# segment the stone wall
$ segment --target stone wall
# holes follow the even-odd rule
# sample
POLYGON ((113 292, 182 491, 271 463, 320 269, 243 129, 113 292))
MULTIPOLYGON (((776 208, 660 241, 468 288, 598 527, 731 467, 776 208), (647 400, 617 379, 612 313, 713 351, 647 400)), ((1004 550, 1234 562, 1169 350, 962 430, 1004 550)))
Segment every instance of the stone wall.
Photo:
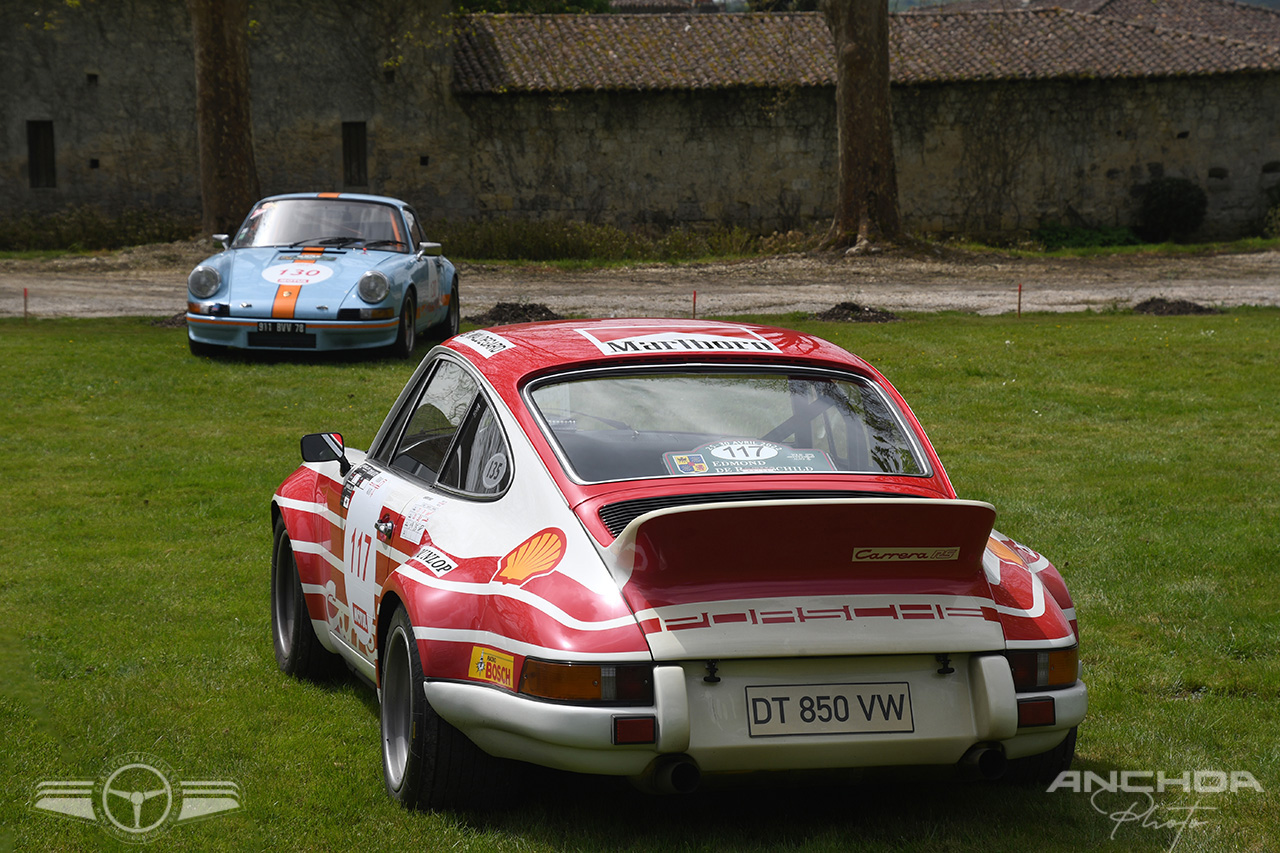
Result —
MULTIPOLYGON (((507 94, 455 97, 449 88, 451 50, 439 24, 445 1, 384 0, 376 7, 280 0, 254 9, 252 72, 255 151, 264 192, 342 190, 384 193, 408 198, 427 220, 493 217, 565 218, 620 224, 736 224, 759 230, 785 229, 826 220, 833 206, 835 171, 834 91, 829 88, 695 92, 604 92, 555 95, 507 94), (368 138, 368 181, 360 187, 343 183, 342 123, 363 122, 368 138)), ((1160 174, 1191 178, 1209 193, 1209 219, 1202 237, 1249 233, 1265 210, 1264 190, 1280 181, 1280 74, 1158 80, 974 83, 894 88, 893 100, 901 209, 908 229, 929 232, 1010 232, 1054 222, 1092 226, 1132 224, 1136 187, 1160 174)), ((16 27, 0 43, 0 61, 17 72, 0 101, 0 210, 46 212, 79 203, 114 209, 143 205, 190 214, 199 208, 190 27, 181 5, 167 0, 122 0, 63 10, 54 29, 16 27), (58 186, 30 188, 26 129, 28 121, 54 122, 58 186)))

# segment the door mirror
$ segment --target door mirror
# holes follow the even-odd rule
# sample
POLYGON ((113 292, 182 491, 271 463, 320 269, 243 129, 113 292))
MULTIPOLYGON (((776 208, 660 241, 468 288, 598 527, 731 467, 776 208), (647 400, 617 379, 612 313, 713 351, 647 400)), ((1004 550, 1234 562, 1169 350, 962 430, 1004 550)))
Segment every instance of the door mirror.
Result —
POLYGON ((443 253, 441 244, 437 242, 421 242, 419 245, 419 254, 422 256, 441 256, 443 253))
POLYGON ((319 433, 304 435, 301 440, 301 455, 305 462, 317 462, 339 461, 341 474, 345 476, 351 466, 346 458, 342 435, 337 433, 319 433))

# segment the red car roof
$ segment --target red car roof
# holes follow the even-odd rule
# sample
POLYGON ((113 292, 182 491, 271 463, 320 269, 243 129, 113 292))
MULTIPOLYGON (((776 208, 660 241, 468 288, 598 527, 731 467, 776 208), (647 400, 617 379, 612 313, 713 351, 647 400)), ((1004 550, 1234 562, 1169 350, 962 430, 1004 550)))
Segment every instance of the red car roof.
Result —
POLYGON ((497 386, 512 388, 532 376, 555 369, 605 363, 622 365, 632 361, 675 361, 761 360, 774 363, 827 364, 875 376, 876 372, 869 364, 825 340, 800 332, 760 325, 677 319, 595 319, 509 325, 459 335, 445 345, 467 358, 497 386))

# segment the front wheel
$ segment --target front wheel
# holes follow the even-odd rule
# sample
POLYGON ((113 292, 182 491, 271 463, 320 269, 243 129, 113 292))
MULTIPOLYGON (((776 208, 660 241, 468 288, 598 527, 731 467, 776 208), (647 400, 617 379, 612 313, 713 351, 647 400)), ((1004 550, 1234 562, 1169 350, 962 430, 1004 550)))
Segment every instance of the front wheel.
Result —
POLYGON ((409 292, 406 296, 401 310, 399 328, 397 338, 392 347, 392 352, 396 357, 408 359, 412 354, 416 344, 416 303, 413 293, 409 292))
POLYGON ((196 340, 188 335, 188 340, 189 350, 192 355, 202 357, 210 357, 218 355, 226 351, 226 347, 219 345, 202 342, 196 340))
POLYGON ((381 726, 384 782, 391 797, 409 809, 435 809, 465 805, 494 788, 490 775, 495 761, 482 752, 459 731, 436 714, 427 701, 424 690, 425 677, 412 625, 403 606, 398 605, 391 619, 384 644, 379 653, 381 668, 381 726))
POLYGON ((335 656, 322 646, 314 631, 302 588, 290 539, 284 521, 281 517, 275 523, 271 578, 271 622, 275 655, 279 668, 287 674, 318 680, 322 679, 332 671, 335 656))
POLYGON ((430 331, 431 336, 433 340, 444 341, 458 334, 460 327, 460 302, 458 276, 456 271, 453 276, 450 291, 448 307, 448 312, 445 319, 434 325, 430 331))

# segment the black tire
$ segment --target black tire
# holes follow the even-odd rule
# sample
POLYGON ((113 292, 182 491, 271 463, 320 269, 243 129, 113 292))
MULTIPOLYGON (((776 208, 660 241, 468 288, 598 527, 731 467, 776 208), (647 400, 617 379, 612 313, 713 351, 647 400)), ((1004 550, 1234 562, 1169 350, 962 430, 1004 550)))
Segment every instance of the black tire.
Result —
POLYGON ((416 302, 413 292, 411 291, 406 294, 401 311, 397 338, 391 349, 393 355, 399 358, 406 359, 412 356, 416 343, 417 332, 416 327, 416 302))
POLYGON ((195 356, 205 357, 218 355, 224 352, 226 348, 222 346, 214 344, 210 344, 198 341, 188 336, 188 342, 190 353, 195 356))
POLYGON ((1072 727, 1063 741, 1057 746, 1046 752, 1009 761, 1003 780, 1017 784, 1048 785, 1058 778, 1059 774, 1069 769, 1074 758, 1078 727, 1072 727))
POLYGON ((403 606, 398 605, 391 619, 379 657, 381 671, 381 733, 384 780, 388 794, 408 809, 435 809, 465 806, 479 801, 482 796, 491 796, 498 788, 496 776, 498 762, 480 750, 458 730, 437 715, 427 701, 424 692, 424 673, 411 623, 403 606))
POLYGON ((289 536, 282 517, 275 524, 271 578, 271 623, 275 655, 279 668, 287 674, 314 680, 323 680, 334 672, 335 656, 322 646, 314 631, 307 608, 289 536))
POLYGON ((444 320, 432 327, 430 334, 433 340, 444 341, 458 334, 460 327, 460 306, 458 277, 455 272, 452 280, 448 313, 444 320))

